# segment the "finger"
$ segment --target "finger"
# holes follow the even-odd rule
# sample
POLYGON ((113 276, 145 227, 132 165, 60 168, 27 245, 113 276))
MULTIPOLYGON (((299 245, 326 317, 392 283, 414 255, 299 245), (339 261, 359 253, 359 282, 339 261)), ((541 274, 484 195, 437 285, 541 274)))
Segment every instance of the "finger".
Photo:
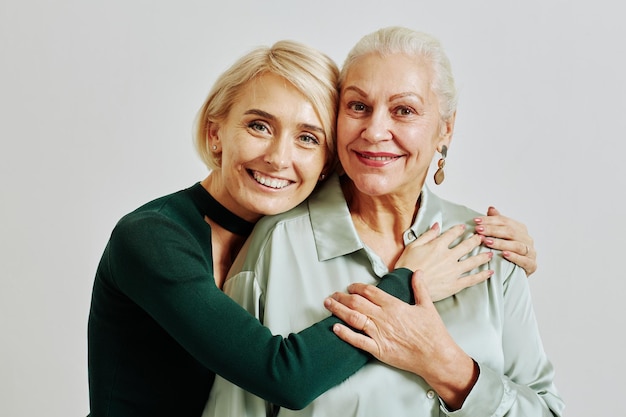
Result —
POLYGON ((419 236, 416 240, 411 243, 411 245, 423 245, 431 241, 439 236, 440 232, 440 228, 439 223, 435 222, 430 229, 419 236))
POLYGON ((507 251, 515 253, 517 255, 524 257, 533 257, 534 249, 532 245, 525 242, 510 240, 500 239, 489 237, 483 240, 484 245, 490 248, 502 251, 507 251))
POLYGON ((467 258, 462 261, 459 261, 459 265, 461 269, 461 274, 471 271, 488 262, 493 258, 493 252, 483 252, 476 255, 467 258))
POLYGON ((514 240, 519 240, 519 238, 525 238, 529 236, 522 230, 512 227, 508 224, 497 225, 489 224, 484 224, 482 225, 476 226, 475 231, 480 234, 486 236, 505 239, 514 240))
POLYGON ((489 207, 486 215, 474 218, 474 222, 477 224, 483 224, 500 225, 504 224, 509 219, 502 215, 501 215, 499 211, 493 207, 489 207))
POLYGON ((483 217, 481 222, 476 228, 476 232, 488 236, 513 240, 523 241, 525 244, 532 240, 528 233, 526 225, 515 220, 501 215, 491 216, 483 217))
MULTIPOLYGON (((341 292, 337 292, 332 294, 330 298, 340 303, 346 307, 359 313, 369 316, 378 311, 378 306, 366 298, 357 293, 358 294, 349 294, 341 292)), ((351 287, 353 286, 357 288, 368 286, 365 284, 352 284, 348 289, 349 292, 351 287)), ((384 291, 377 289, 379 288, 373 287, 377 290, 385 294, 384 291)), ((363 293, 369 293, 367 290, 363 289, 363 293)))
POLYGON ((510 225, 514 227, 522 226, 523 228, 523 223, 518 222, 515 220, 498 213, 499 214, 492 214, 490 215, 488 210, 488 214, 485 216, 481 216, 474 218, 475 223, 480 225, 505 226, 510 225))
POLYGON ((378 306, 383 306, 398 299, 373 285, 358 283, 354 283, 349 285, 347 289, 349 293, 360 297, 349 300, 350 304, 346 304, 351 308, 356 309, 365 314, 371 315, 376 310, 378 306))
POLYGON ((367 323, 368 316, 350 308, 333 298, 330 297, 324 300, 324 307, 328 310, 334 315, 355 329, 364 329, 367 323))
POLYGON ((537 263, 535 258, 531 258, 527 256, 522 256, 509 251, 502 252, 504 258, 511 262, 516 264, 521 267, 525 271, 527 276, 532 275, 537 269, 537 263))
POLYGON ((482 243, 484 237, 478 234, 474 234, 467 238, 454 247, 452 250, 453 255, 458 259, 469 253, 477 247, 482 243))
POLYGON ((363 350, 371 354, 376 355, 378 352, 377 346, 374 340, 367 336, 356 332, 346 326, 339 324, 335 324, 333 327, 333 332, 341 339, 355 347, 363 350))
POLYGON ((492 270, 484 270, 474 274, 464 276, 458 279, 457 282, 459 286, 459 291, 477 284, 487 280, 493 275, 494 271, 492 270))
POLYGON ((418 270, 413 273, 412 280, 412 285, 416 302, 416 304, 432 303, 432 301, 426 284, 423 278, 423 271, 418 270))
POLYGON ((451 244, 463 234, 466 229, 466 224, 459 224, 452 227, 443 233, 441 235, 438 239, 447 246, 451 244))

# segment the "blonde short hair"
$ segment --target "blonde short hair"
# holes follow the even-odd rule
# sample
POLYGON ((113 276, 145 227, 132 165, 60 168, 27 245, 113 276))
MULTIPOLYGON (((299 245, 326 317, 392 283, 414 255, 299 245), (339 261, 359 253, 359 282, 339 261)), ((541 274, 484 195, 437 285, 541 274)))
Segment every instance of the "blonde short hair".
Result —
POLYGON ((458 97, 450 62, 440 42, 431 35, 406 28, 394 26, 380 29, 361 38, 348 54, 341 71, 340 82, 341 86, 350 68, 360 57, 373 53, 382 55, 395 54, 405 54, 411 56, 420 56, 425 58, 431 63, 434 74, 434 79, 431 87, 438 97, 440 109, 440 115, 443 120, 447 120, 455 114, 457 106, 458 97))
POLYGON ((209 169, 219 168, 221 164, 221 156, 212 152, 208 144, 207 135, 210 122, 220 122, 226 119, 230 110, 238 95, 246 84, 262 74, 271 73, 282 77, 292 84, 298 91, 308 98, 321 122, 325 134, 328 153, 326 168, 328 172, 336 166, 335 134, 338 97, 338 81, 339 69, 332 59, 317 50, 294 41, 282 40, 269 47, 258 47, 242 57, 218 77, 196 118, 195 141, 196 148, 201 158, 209 169))

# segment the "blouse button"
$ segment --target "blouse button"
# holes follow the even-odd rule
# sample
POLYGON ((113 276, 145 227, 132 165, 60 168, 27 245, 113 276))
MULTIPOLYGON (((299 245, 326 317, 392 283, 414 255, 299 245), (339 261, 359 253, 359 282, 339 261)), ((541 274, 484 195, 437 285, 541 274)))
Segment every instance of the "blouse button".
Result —
POLYGON ((434 391, 433 390, 429 390, 426 394, 427 398, 429 399, 433 399, 435 396, 436 395, 434 391))

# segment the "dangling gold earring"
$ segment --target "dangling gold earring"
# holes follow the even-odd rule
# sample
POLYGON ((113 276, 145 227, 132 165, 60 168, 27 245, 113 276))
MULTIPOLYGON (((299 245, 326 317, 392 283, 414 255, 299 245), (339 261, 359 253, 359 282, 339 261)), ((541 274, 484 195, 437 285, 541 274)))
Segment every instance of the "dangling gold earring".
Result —
POLYGON ((434 175, 434 180, 435 184, 439 185, 444 181, 445 177, 444 169, 445 165, 445 160, 447 156, 447 146, 442 144, 441 157, 438 162, 438 168, 434 175))

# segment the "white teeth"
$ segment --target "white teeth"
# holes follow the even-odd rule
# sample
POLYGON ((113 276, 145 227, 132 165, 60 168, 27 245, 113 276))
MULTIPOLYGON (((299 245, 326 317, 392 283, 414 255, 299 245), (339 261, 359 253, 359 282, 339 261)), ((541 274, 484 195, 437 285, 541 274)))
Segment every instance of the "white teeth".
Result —
POLYGON ((362 157, 368 159, 378 161, 386 161, 390 160, 395 159, 395 157, 387 156, 377 156, 379 157, 369 156, 361 154, 362 157))
POLYGON ((278 179, 263 176, 263 175, 256 171, 253 174, 254 179, 261 184, 275 189, 281 189, 289 185, 291 181, 278 179))

